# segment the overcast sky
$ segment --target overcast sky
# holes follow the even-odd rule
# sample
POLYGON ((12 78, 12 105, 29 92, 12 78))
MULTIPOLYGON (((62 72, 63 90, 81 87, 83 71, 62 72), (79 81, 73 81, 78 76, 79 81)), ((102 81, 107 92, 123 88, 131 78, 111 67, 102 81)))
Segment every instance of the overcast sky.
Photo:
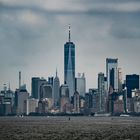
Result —
POLYGON ((107 57, 112 58, 119 58, 119 67, 121 67, 123 72, 123 78, 127 74, 134 74, 132 73, 140 74, 140 4, 139 0, 0 0, 0 89, 2 89, 4 83, 8 84, 10 81, 13 91, 18 85, 18 74, 19 70, 22 71, 22 82, 26 83, 29 91, 30 91, 31 77, 36 76, 47 78, 49 76, 55 75, 56 67, 57 67, 61 83, 63 83, 63 65, 64 61, 63 56, 64 52, 64 44, 68 39, 68 24, 71 24, 72 41, 76 44, 76 73, 81 72, 85 72, 87 84, 87 88, 97 88, 97 76, 99 72, 105 72, 105 60, 107 57))

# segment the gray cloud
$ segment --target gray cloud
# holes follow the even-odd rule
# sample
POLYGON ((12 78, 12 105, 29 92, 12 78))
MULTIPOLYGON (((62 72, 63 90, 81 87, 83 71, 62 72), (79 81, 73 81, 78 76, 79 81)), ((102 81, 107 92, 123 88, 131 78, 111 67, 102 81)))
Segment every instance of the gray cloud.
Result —
POLYGON ((120 15, 119 17, 115 18, 114 19, 111 30, 110 31, 113 36, 118 38, 119 39, 127 39, 125 38, 132 39, 139 39, 140 37, 140 26, 139 22, 140 24, 139 14, 126 14, 128 15, 123 16, 125 15, 120 15))
POLYGON ((63 81, 63 46, 67 39, 67 26, 70 22, 72 26, 72 40, 76 45, 76 72, 85 72, 87 79, 87 87, 97 87, 97 74, 101 71, 105 72, 105 57, 119 57, 120 66, 123 68, 124 74, 129 73, 140 73, 139 68, 135 62, 139 59, 139 54, 140 50, 139 46, 140 42, 139 40, 140 36, 140 22, 139 18, 140 10, 140 2, 137 0, 132 1, 130 0, 79 0, 62 0, 58 2, 57 0, 52 1, 50 0, 46 1, 42 0, 1 0, 0 9, 0 40, 1 44, 0 49, 0 63, 1 67, 0 72, 0 86, 5 82, 12 81, 13 87, 14 89, 17 85, 17 74, 20 69, 25 75, 24 81, 28 84, 28 88, 30 88, 30 78, 33 76, 43 76, 46 78, 47 76, 54 75, 56 67, 58 67, 61 84, 63 81))
POLYGON ((1 10, 15 10, 13 11, 20 10, 18 11, 25 10, 31 10, 39 13, 52 14, 103 14, 108 13, 106 14, 113 13, 139 13, 140 11, 140 2, 137 0, 132 1, 130 0, 120 0, 122 1, 117 0, 113 1, 111 0, 103 1, 105 0, 98 1, 94 0, 90 1, 90 0, 87 1, 83 0, 84 1, 79 0, 75 1, 71 0, 72 1, 68 0, 67 1, 63 0, 59 1, 55 0, 52 2, 51 0, 45 1, 35 2, 31 0, 27 2, 28 1, 17 1, 15 0, 15 3, 12 2, 8 0, 7 2, 3 1, 1 3, 1 10))

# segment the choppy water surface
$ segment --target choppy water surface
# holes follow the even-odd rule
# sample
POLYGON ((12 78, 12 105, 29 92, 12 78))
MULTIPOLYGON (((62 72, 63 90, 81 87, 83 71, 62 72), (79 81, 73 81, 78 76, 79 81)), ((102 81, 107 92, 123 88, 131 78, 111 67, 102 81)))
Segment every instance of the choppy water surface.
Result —
POLYGON ((119 140, 117 139, 126 140, 140 140, 140 117, 70 117, 70 121, 68 117, 25 117, 21 118, 17 117, 0 117, 0 140, 12 140, 10 139, 17 140, 69 140, 102 140, 100 139, 109 140, 119 140))

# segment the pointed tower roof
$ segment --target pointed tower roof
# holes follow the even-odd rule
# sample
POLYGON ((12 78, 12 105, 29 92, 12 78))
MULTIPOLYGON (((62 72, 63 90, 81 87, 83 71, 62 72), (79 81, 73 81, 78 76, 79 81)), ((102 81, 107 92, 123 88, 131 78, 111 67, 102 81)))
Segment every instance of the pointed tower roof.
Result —
POLYGON ((71 42, 71 27, 69 23, 69 42, 71 42))
POLYGON ((54 79, 54 81, 59 81, 58 72, 57 71, 57 67, 56 69, 56 75, 54 79))

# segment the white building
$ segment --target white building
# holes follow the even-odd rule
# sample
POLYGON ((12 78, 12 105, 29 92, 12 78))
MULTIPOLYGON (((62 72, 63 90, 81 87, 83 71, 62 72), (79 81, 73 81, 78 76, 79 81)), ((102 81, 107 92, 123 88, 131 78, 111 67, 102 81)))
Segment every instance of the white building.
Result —
POLYGON ((37 111, 38 103, 39 100, 38 99, 30 98, 32 99, 27 99, 25 102, 26 105, 25 106, 26 115, 29 115, 29 113, 33 113, 37 111))
POLYGON ((76 78, 75 79, 75 85, 76 89, 79 93, 79 95, 84 97, 86 92, 86 83, 85 74, 84 73, 80 74, 82 73, 78 73, 78 77, 76 78))
POLYGON ((28 99, 29 95, 29 94, 26 89, 21 89, 16 92, 17 104, 17 114, 22 114, 26 113, 25 106, 25 101, 28 99))

